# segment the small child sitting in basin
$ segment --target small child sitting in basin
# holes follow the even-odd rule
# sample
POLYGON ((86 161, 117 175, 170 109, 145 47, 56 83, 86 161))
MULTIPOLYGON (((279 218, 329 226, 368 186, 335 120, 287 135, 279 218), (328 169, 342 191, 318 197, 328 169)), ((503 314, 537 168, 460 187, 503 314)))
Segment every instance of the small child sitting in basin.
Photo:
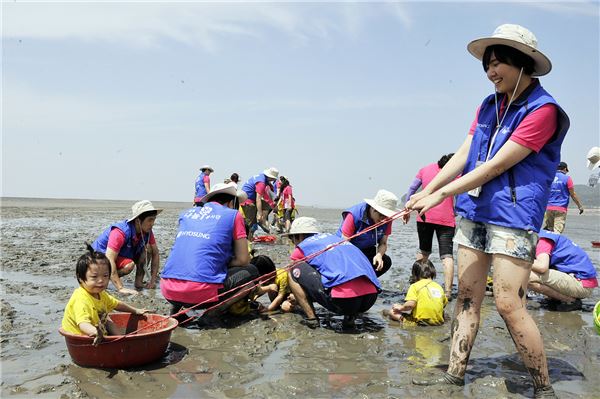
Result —
POLYGON ((62 329, 69 333, 96 337, 95 343, 100 341, 104 335, 119 335, 117 329, 107 315, 113 310, 127 312, 138 315, 150 312, 145 309, 138 309, 120 301, 106 292, 111 273, 111 265, 105 254, 96 251, 87 243, 87 252, 78 259, 76 267, 76 276, 80 286, 75 290, 66 306, 62 322, 62 329))

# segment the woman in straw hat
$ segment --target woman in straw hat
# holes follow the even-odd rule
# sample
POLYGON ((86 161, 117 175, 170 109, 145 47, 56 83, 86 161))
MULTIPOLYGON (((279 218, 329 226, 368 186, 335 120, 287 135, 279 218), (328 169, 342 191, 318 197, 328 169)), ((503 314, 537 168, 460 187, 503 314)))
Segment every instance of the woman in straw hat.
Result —
POLYGON ((213 169, 210 165, 205 165, 200 168, 200 173, 195 182, 195 190, 194 205, 200 205, 202 199, 206 194, 210 192, 210 174, 215 171, 213 169))
POLYGON ((104 253, 111 263, 111 280, 119 293, 126 294, 134 294, 138 292, 124 287, 121 277, 130 273, 136 269, 135 289, 150 288, 155 288, 157 282, 160 261, 159 252, 152 229, 157 215, 163 211, 154 207, 150 201, 142 200, 132 205, 132 217, 123 221, 112 224, 92 243, 92 247, 98 252, 104 253), (148 258, 151 258, 151 270, 150 281, 144 285, 145 264, 148 258))
MULTIPOLYGON (((180 214, 178 231, 172 249, 161 274, 161 293, 172 305, 171 314, 175 314, 183 307, 187 308, 202 303, 201 308, 206 308, 222 301, 219 311, 224 310, 234 302, 242 298, 236 298, 231 302, 223 300, 235 294, 230 290, 241 286, 258 277, 259 273, 256 267, 250 264, 246 233, 243 219, 238 211, 238 192, 234 183, 218 183, 202 200, 204 206, 191 208, 180 214)), ((180 316, 185 320, 189 316, 180 316)))
POLYGON ((343 328, 353 328, 356 315, 370 309, 376 301, 380 288, 380 284, 370 263, 355 246, 345 242, 326 250, 330 246, 339 242, 339 236, 320 232, 316 219, 309 217, 298 217, 292 224, 288 235, 296 247, 290 257, 294 261, 298 261, 308 256, 324 250, 324 252, 312 258, 297 264, 291 268, 288 283, 297 303, 308 317, 302 323, 313 329, 319 327, 319 322, 313 307, 315 301, 330 311, 344 316, 343 328))
POLYGON ((459 289, 452 328, 452 343, 448 369, 443 376, 413 383, 425 385, 440 384, 463 385, 468 360, 479 328, 480 308, 485 292, 486 274, 493 263, 494 293, 496 305, 533 380, 535 397, 555 397, 549 378, 546 357, 540 332, 525 307, 528 280, 535 255, 536 243, 555 170, 560 160, 561 145, 569 126, 569 118, 550 94, 543 89, 537 77, 551 72, 551 62, 537 47, 537 40, 532 32, 519 25, 506 24, 498 27, 492 36, 475 40, 468 45, 468 51, 482 62, 484 70, 496 90, 481 103, 466 140, 442 170, 422 192, 414 195, 405 206, 422 214, 451 196, 457 195, 456 210, 461 217, 454 240, 458 245, 458 269, 459 289))
MULTIPOLYGON (((349 208, 342 212, 342 222, 337 233, 341 238, 348 238, 398 212, 397 205, 398 198, 391 192, 384 190, 379 190, 373 199, 366 199, 362 202, 349 208)), ((391 258, 386 254, 388 237, 391 233, 392 222, 388 222, 368 232, 353 238, 350 242, 359 248, 367 257, 372 263, 374 269, 378 277, 382 275, 388 271, 392 264, 391 258)))

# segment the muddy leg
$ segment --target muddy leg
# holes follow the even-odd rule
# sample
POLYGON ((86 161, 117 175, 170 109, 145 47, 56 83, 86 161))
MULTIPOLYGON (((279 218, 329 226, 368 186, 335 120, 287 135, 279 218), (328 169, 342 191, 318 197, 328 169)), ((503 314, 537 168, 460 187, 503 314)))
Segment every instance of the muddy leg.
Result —
POLYGON ((458 254, 458 293, 452 325, 452 340, 448 370, 448 374, 455 377, 463 378, 465 373, 471 350, 478 331, 480 316, 480 308, 485 292, 486 279, 490 264, 491 257, 485 253, 459 245, 458 254))
POLYGON ((309 302, 305 292, 301 285, 296 282, 290 274, 288 279, 288 283, 291 291, 296 301, 297 305, 299 305, 306 315, 308 319, 312 319, 316 318, 315 312, 312 303, 309 302))
POLYGON ((504 255, 493 255, 494 271, 494 295, 498 312, 505 322, 517 349, 520 354, 525 365, 532 377, 535 388, 550 386, 546 356, 541 335, 534 321, 527 311, 523 299, 526 293, 532 263, 504 255))
POLYGON ((451 295, 453 282, 454 272, 454 262, 452 257, 446 257, 442 259, 444 275, 444 289, 445 293, 449 300, 451 299, 451 295))

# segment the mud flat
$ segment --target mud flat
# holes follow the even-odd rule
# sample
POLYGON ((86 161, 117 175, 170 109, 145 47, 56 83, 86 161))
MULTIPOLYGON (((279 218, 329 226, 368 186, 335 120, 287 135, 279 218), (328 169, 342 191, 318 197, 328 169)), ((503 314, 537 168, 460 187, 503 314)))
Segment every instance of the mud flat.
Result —
MULTIPOLYGON (((341 331, 341 318, 329 316, 321 307, 322 329, 311 330, 299 324, 300 314, 278 314, 267 317, 229 318, 206 329, 175 329, 166 356, 157 363, 133 370, 104 370, 78 367, 72 363, 63 339, 58 333, 64 306, 77 284, 74 275, 74 263, 82 250, 84 241, 93 239, 108 223, 125 218, 129 213, 130 202, 63 200, 2 199, 2 211, 0 312, 1 316, 1 335, 2 397, 129 398, 298 398, 483 397, 532 397, 533 389, 526 371, 516 352, 512 341, 494 307, 492 298, 486 298, 482 310, 482 325, 472 354, 465 388, 413 387, 411 379, 445 369, 449 353, 449 325, 424 328, 406 328, 381 318, 381 310, 402 299, 408 284, 408 271, 417 248, 414 224, 395 223, 389 251, 394 263, 391 271, 381 279, 384 290, 375 306, 359 320, 355 331, 341 331)), ((600 374, 600 337, 594 331, 591 309, 600 298, 597 290, 593 297, 585 300, 583 311, 562 313, 545 310, 537 298, 530 299, 528 306, 544 337, 552 382, 560 398, 599 397, 597 378, 600 374)), ((600 250, 591 248, 590 241, 600 239, 600 213, 586 211, 585 217, 570 213, 566 234, 590 253, 598 269, 600 250)), ((163 264, 168 254, 177 228, 177 216, 186 204, 157 203, 165 208, 154 226, 163 264)), ((122 299, 166 315, 168 307, 159 290, 146 290, 136 297, 122 299)), ((339 221, 339 211, 305 208, 301 215, 318 217, 327 231, 334 231, 339 221)), ((274 258, 279 265, 287 264, 288 244, 279 242, 274 245, 257 245, 258 251, 274 258)), ((133 280, 126 280, 128 286, 133 287, 133 280)), ((446 312, 452 314, 452 302, 446 312)))

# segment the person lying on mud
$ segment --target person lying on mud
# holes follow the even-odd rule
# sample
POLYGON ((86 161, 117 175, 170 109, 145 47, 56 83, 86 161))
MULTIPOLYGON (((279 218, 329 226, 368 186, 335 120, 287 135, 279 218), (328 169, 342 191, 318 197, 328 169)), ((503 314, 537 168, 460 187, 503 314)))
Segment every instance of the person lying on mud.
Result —
POLYGON ((329 249, 325 249, 340 242, 340 236, 320 232, 316 219, 309 217, 299 217, 293 222, 289 233, 284 234, 289 237, 296 247, 290 257, 294 261, 299 261, 310 255, 326 250, 318 255, 305 261, 300 262, 291 268, 289 274, 289 285, 297 303, 306 315, 306 319, 302 320, 302 324, 314 329, 320 325, 313 306, 314 301, 334 313, 344 316, 343 328, 353 328, 356 316, 370 309, 374 304, 380 291, 380 284, 370 262, 358 248, 348 242, 344 242, 329 249))
POLYGON ((118 300, 106 292, 110 278, 112 265, 105 254, 96 251, 87 243, 87 252, 78 259, 76 266, 76 276, 80 286, 74 291, 65 308, 61 327, 68 333, 96 337, 100 340, 104 335, 117 335, 121 333, 110 320, 109 313, 114 310, 140 315, 150 312, 146 309, 139 309, 118 300))
POLYGON ((543 294, 552 299, 560 301, 556 308, 558 310, 578 310, 582 307, 581 299, 591 296, 593 289, 598 286, 597 275, 594 265, 586 252, 565 236, 542 229, 539 234, 540 238, 536 247, 536 258, 533 265, 529 280, 528 289, 543 294))
POLYGON ((156 220, 156 216, 163 210, 155 208, 149 200, 142 200, 132 205, 132 217, 128 219, 112 224, 92 243, 92 247, 98 252, 105 253, 111 264, 111 280, 119 293, 126 294, 136 294, 138 292, 124 287, 121 277, 131 273, 135 268, 136 272, 134 287, 139 290, 146 288, 152 289, 156 287, 160 261, 158 247, 152 229, 156 220), (150 257, 151 262, 150 280, 144 284, 145 268, 146 262, 150 257))
POLYGON ((410 280, 411 284, 406 295, 404 304, 394 304, 390 310, 384 310, 383 314, 393 320, 403 322, 404 326, 413 325, 435 326, 444 324, 444 309, 448 301, 441 286, 433 280, 436 276, 435 266, 427 259, 422 259, 415 262, 412 267, 412 274, 410 280))
POLYGON ((275 208, 275 204, 269 193, 274 191, 273 183, 278 179, 279 172, 275 167, 270 167, 259 174, 251 177, 242 185, 242 190, 247 194, 248 198, 242 205, 245 216, 245 222, 249 229, 248 239, 252 242, 253 232, 252 228, 256 224, 260 225, 265 232, 269 233, 269 229, 267 225, 267 218, 270 211, 275 208))
MULTIPOLYGON (((366 199, 362 202, 342 212, 342 222, 337 233, 341 238, 347 238, 373 225, 398 212, 397 206, 398 198, 391 192, 384 190, 379 190, 374 199, 366 199)), ((392 231, 392 223, 391 221, 368 232, 353 238, 350 242, 360 249, 372 263, 373 267, 376 272, 377 277, 379 277, 388 271, 392 264, 391 258, 386 254, 388 237, 392 231)))
MULTIPOLYGON (((264 271, 261 271, 261 265, 256 265, 262 275, 275 271, 276 272, 272 283, 262 285, 254 294, 255 299, 262 295, 267 294, 271 302, 268 306, 261 309, 261 312, 273 312, 279 310, 283 312, 290 312, 294 310, 296 303, 294 296, 290 291, 288 279, 288 271, 285 269, 276 269, 274 263, 271 270, 270 264, 268 268, 263 267, 264 271)), ((263 256, 264 255, 260 255, 256 258, 263 256)))
MULTIPOLYGON (((234 183, 220 183, 215 185, 203 199, 204 205, 200 207, 195 206, 181 213, 178 230, 172 249, 161 274, 161 293, 171 305, 171 315, 179 313, 181 309, 195 306, 200 309, 215 307, 215 313, 224 312, 232 304, 241 299, 237 287, 243 286, 247 296, 254 287, 246 284, 260 276, 257 267, 251 264, 244 221, 238 210, 238 193, 234 183)), ((180 322, 189 318, 184 313, 176 317, 180 322)))
POLYGON ((257 301, 258 298, 266 293, 270 293, 273 289, 272 284, 266 284, 274 278, 273 274, 276 270, 275 265, 271 258, 265 255, 259 255, 254 257, 249 262, 256 267, 256 268, 260 277, 266 276, 253 284, 253 288, 249 295, 245 296, 234 303, 227 309, 228 313, 237 316, 242 316, 250 314, 254 310, 260 312, 264 312, 268 309, 257 301))
POLYGON ((537 49, 537 39, 532 32, 519 25, 505 24, 498 27, 491 36, 471 41, 466 49, 481 61, 488 80, 494 85, 494 92, 486 97, 478 108, 470 130, 461 146, 425 189, 411 197, 405 206, 423 214, 449 197, 456 195, 456 213, 461 216, 454 239, 458 246, 458 295, 455 307, 449 363, 446 374, 412 382, 419 385, 464 385, 464 378, 472 348, 479 329, 480 313, 489 268, 493 263, 494 299, 498 310, 533 381, 535 398, 556 398, 549 376, 547 360, 540 331, 526 308, 526 292, 535 252, 537 233, 541 227, 551 184, 561 156, 561 146, 570 124, 568 117, 551 95, 542 87, 538 78, 550 72, 552 66, 550 60, 537 49))

